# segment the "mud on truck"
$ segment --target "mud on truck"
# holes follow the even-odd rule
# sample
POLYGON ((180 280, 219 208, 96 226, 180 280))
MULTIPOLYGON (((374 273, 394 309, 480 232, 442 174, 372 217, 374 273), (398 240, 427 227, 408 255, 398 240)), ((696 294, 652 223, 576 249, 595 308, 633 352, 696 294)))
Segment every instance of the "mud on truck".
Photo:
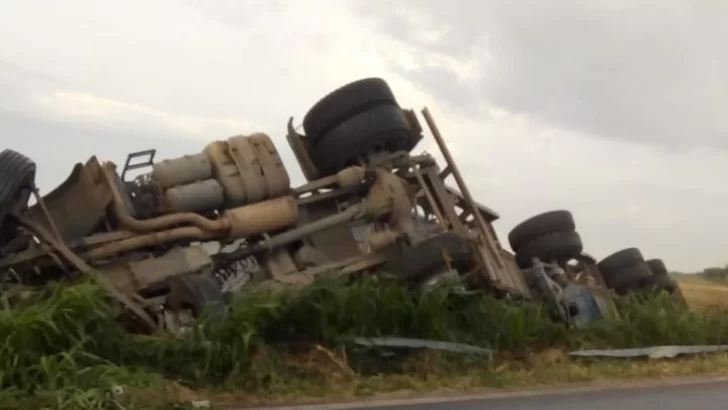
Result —
POLYGON ((8 149, 0 152, 0 268, 3 302, 9 306, 22 290, 89 275, 114 298, 131 331, 152 332, 179 329, 207 308, 224 309, 227 294, 243 287, 270 284, 300 286, 327 272, 339 275, 390 274, 416 288, 427 288, 445 277, 459 277, 470 286, 486 289, 497 297, 548 300, 559 319, 575 325, 601 316, 611 308, 611 297, 631 290, 658 289, 680 292, 660 260, 646 261, 635 247, 615 253, 598 263, 585 252, 572 215, 563 210, 540 214, 516 226, 507 237, 514 254, 502 248, 492 225, 500 215, 474 200, 427 107, 420 112, 446 163, 442 169, 430 154, 412 154, 424 131, 416 112, 401 108, 385 80, 370 77, 345 85, 320 99, 303 118, 304 135, 297 133, 290 117, 286 137, 307 182, 294 188, 272 138, 261 132, 211 142, 197 153, 155 162, 156 149, 130 154, 122 168, 94 157, 74 166, 69 177, 51 192, 41 196, 34 183, 36 164, 24 155, 8 149), (141 173, 129 178, 130 171, 141 173))

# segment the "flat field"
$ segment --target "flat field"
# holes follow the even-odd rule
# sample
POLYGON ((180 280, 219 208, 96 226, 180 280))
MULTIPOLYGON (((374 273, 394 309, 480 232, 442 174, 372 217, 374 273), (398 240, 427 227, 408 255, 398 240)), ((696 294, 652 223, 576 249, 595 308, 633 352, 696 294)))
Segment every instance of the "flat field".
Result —
POLYGON ((683 275, 673 275, 680 285, 682 291, 690 306, 695 309, 702 309, 714 307, 720 307, 724 308, 728 307, 728 281, 711 280, 701 276, 685 274, 683 275))

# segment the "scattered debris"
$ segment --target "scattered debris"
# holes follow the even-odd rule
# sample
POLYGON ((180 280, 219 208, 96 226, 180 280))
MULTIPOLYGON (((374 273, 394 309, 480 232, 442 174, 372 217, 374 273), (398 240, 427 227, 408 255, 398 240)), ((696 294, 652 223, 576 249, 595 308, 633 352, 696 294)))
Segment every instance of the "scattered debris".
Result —
POLYGON ((491 360, 494 354, 493 350, 477 346, 453 342, 408 338, 392 337, 363 338, 359 337, 351 339, 351 341, 361 346, 374 347, 400 348, 411 349, 425 349, 446 351, 456 353, 476 354, 488 356, 491 360))
POLYGON ((627 358, 642 357, 646 357, 655 359, 660 358, 672 358, 681 355, 690 355, 728 351, 728 345, 666 345, 664 346, 656 346, 641 348, 615 349, 601 349, 581 350, 570 352, 568 356, 581 357, 627 358))

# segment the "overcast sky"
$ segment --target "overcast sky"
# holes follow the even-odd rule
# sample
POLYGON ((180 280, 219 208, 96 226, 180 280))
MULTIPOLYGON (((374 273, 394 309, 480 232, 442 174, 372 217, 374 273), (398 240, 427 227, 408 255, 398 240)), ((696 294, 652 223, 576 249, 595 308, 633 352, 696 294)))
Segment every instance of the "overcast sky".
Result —
MULTIPOLYGON (((495 225, 506 247, 505 235, 516 223, 538 212, 563 208, 573 211, 588 252, 600 258, 625 247, 639 246, 647 257, 662 257, 671 269, 692 271, 727 263, 728 155, 728 82, 726 78, 728 2, 665 0, 470 0, 315 0, 185 0, 67 1, 0 0, 0 145, 26 153, 38 162, 38 184, 47 192, 67 176, 73 164, 94 154, 122 165, 127 152, 157 147, 161 158, 199 152, 208 141, 264 130, 274 138, 296 183, 303 179, 284 138, 286 120, 293 115, 297 124, 314 101, 340 85, 363 77, 378 76, 387 79, 402 105, 419 109, 427 105, 433 112, 475 196, 503 216, 495 225)), ((428 138, 416 150, 433 152, 435 148, 428 138)))

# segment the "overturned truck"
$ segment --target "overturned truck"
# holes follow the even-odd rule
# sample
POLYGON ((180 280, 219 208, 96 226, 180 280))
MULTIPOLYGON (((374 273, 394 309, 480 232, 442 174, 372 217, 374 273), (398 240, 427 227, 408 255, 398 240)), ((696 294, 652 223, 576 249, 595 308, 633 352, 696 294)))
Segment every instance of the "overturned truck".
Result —
POLYGON ((370 78, 353 82, 325 96, 303 118, 304 135, 297 133, 289 119, 287 140, 308 182, 294 188, 273 140, 263 132, 210 142, 200 153, 155 162, 155 149, 130 154, 120 171, 113 162, 100 162, 96 157, 75 165, 69 177, 55 189, 42 197, 35 186, 35 164, 28 157, 8 149, 0 153, 0 269, 3 299, 10 302, 23 289, 81 276, 91 277, 119 303, 120 315, 132 330, 146 332, 177 329, 207 308, 222 309, 227 292, 255 284, 302 285, 327 272, 339 275, 389 274, 416 288, 426 288, 452 275, 502 298, 544 299, 550 302, 558 319, 577 324, 598 317, 611 309, 610 299, 616 293, 661 289, 679 292, 660 260, 647 263, 637 249, 628 248, 598 263, 585 252, 569 211, 554 211, 535 216, 514 228, 508 238, 513 254, 502 247, 491 224, 500 216, 473 198, 428 109, 421 113, 445 163, 442 169, 431 155, 410 153, 423 137, 423 128, 415 111, 400 108, 389 86, 382 79, 370 78))

